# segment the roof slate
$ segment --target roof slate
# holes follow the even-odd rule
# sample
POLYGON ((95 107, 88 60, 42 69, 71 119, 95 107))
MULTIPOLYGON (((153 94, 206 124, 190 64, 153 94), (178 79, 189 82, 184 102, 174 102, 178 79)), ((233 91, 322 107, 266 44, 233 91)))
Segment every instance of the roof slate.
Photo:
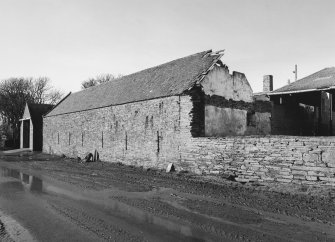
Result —
POLYGON ((335 88, 335 67, 329 67, 331 68, 326 68, 308 76, 294 82, 290 84, 275 90, 269 93, 269 95, 273 94, 286 92, 288 93, 292 92, 312 90, 319 89, 325 89, 333 87, 334 90, 335 88))
POLYGON ((216 54, 208 50, 163 64, 128 75, 116 80, 105 83, 71 94, 60 103, 50 112, 45 117, 63 114, 122 104, 139 101, 182 94, 196 83, 202 75, 208 71, 210 67, 216 63, 220 59, 222 55, 216 54))

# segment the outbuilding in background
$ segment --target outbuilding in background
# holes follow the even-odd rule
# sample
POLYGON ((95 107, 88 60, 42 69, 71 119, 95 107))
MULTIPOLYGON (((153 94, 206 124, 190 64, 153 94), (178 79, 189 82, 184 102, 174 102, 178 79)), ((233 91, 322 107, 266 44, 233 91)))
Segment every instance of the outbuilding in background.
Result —
POLYGON ((28 104, 27 102, 22 119, 20 120, 21 124, 20 131, 20 148, 28 148, 34 151, 41 151, 43 142, 43 120, 42 116, 49 112, 53 107, 53 105, 47 104, 28 104))

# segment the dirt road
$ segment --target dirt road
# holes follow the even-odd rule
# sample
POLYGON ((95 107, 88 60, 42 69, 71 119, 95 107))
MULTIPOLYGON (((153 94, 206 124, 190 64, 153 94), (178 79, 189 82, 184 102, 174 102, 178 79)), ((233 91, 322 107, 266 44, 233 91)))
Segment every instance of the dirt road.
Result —
POLYGON ((79 163, 78 161, 40 154, 2 155, 0 163, 0 239, 8 241, 18 240, 25 241, 140 241, 335 241, 335 188, 324 189, 289 185, 265 186, 238 183, 225 180, 211 180, 190 174, 171 173, 167 174, 163 171, 150 170, 109 163, 79 163))

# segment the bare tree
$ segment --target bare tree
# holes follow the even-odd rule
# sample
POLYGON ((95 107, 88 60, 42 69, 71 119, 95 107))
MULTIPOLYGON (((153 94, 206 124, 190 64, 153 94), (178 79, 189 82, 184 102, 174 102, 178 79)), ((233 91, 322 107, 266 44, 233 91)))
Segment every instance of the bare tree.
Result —
POLYGON ((123 76, 119 74, 116 78, 113 74, 101 74, 93 78, 89 78, 89 79, 83 82, 82 81, 81 88, 84 89, 91 87, 114 80, 116 80, 122 77, 123 76))
POLYGON ((61 98, 62 94, 60 91, 54 89, 50 84, 50 79, 46 77, 39 77, 33 81, 32 90, 32 94, 34 101, 34 103, 42 104, 43 103, 54 104, 58 102, 61 98))

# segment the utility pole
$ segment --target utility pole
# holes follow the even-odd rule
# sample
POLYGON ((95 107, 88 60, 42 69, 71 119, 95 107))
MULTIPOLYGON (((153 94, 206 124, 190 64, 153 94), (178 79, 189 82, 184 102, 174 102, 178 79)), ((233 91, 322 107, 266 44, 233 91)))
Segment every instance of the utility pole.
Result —
POLYGON ((295 81, 297 81, 297 64, 295 64, 295 70, 293 72, 295 75, 295 81))

